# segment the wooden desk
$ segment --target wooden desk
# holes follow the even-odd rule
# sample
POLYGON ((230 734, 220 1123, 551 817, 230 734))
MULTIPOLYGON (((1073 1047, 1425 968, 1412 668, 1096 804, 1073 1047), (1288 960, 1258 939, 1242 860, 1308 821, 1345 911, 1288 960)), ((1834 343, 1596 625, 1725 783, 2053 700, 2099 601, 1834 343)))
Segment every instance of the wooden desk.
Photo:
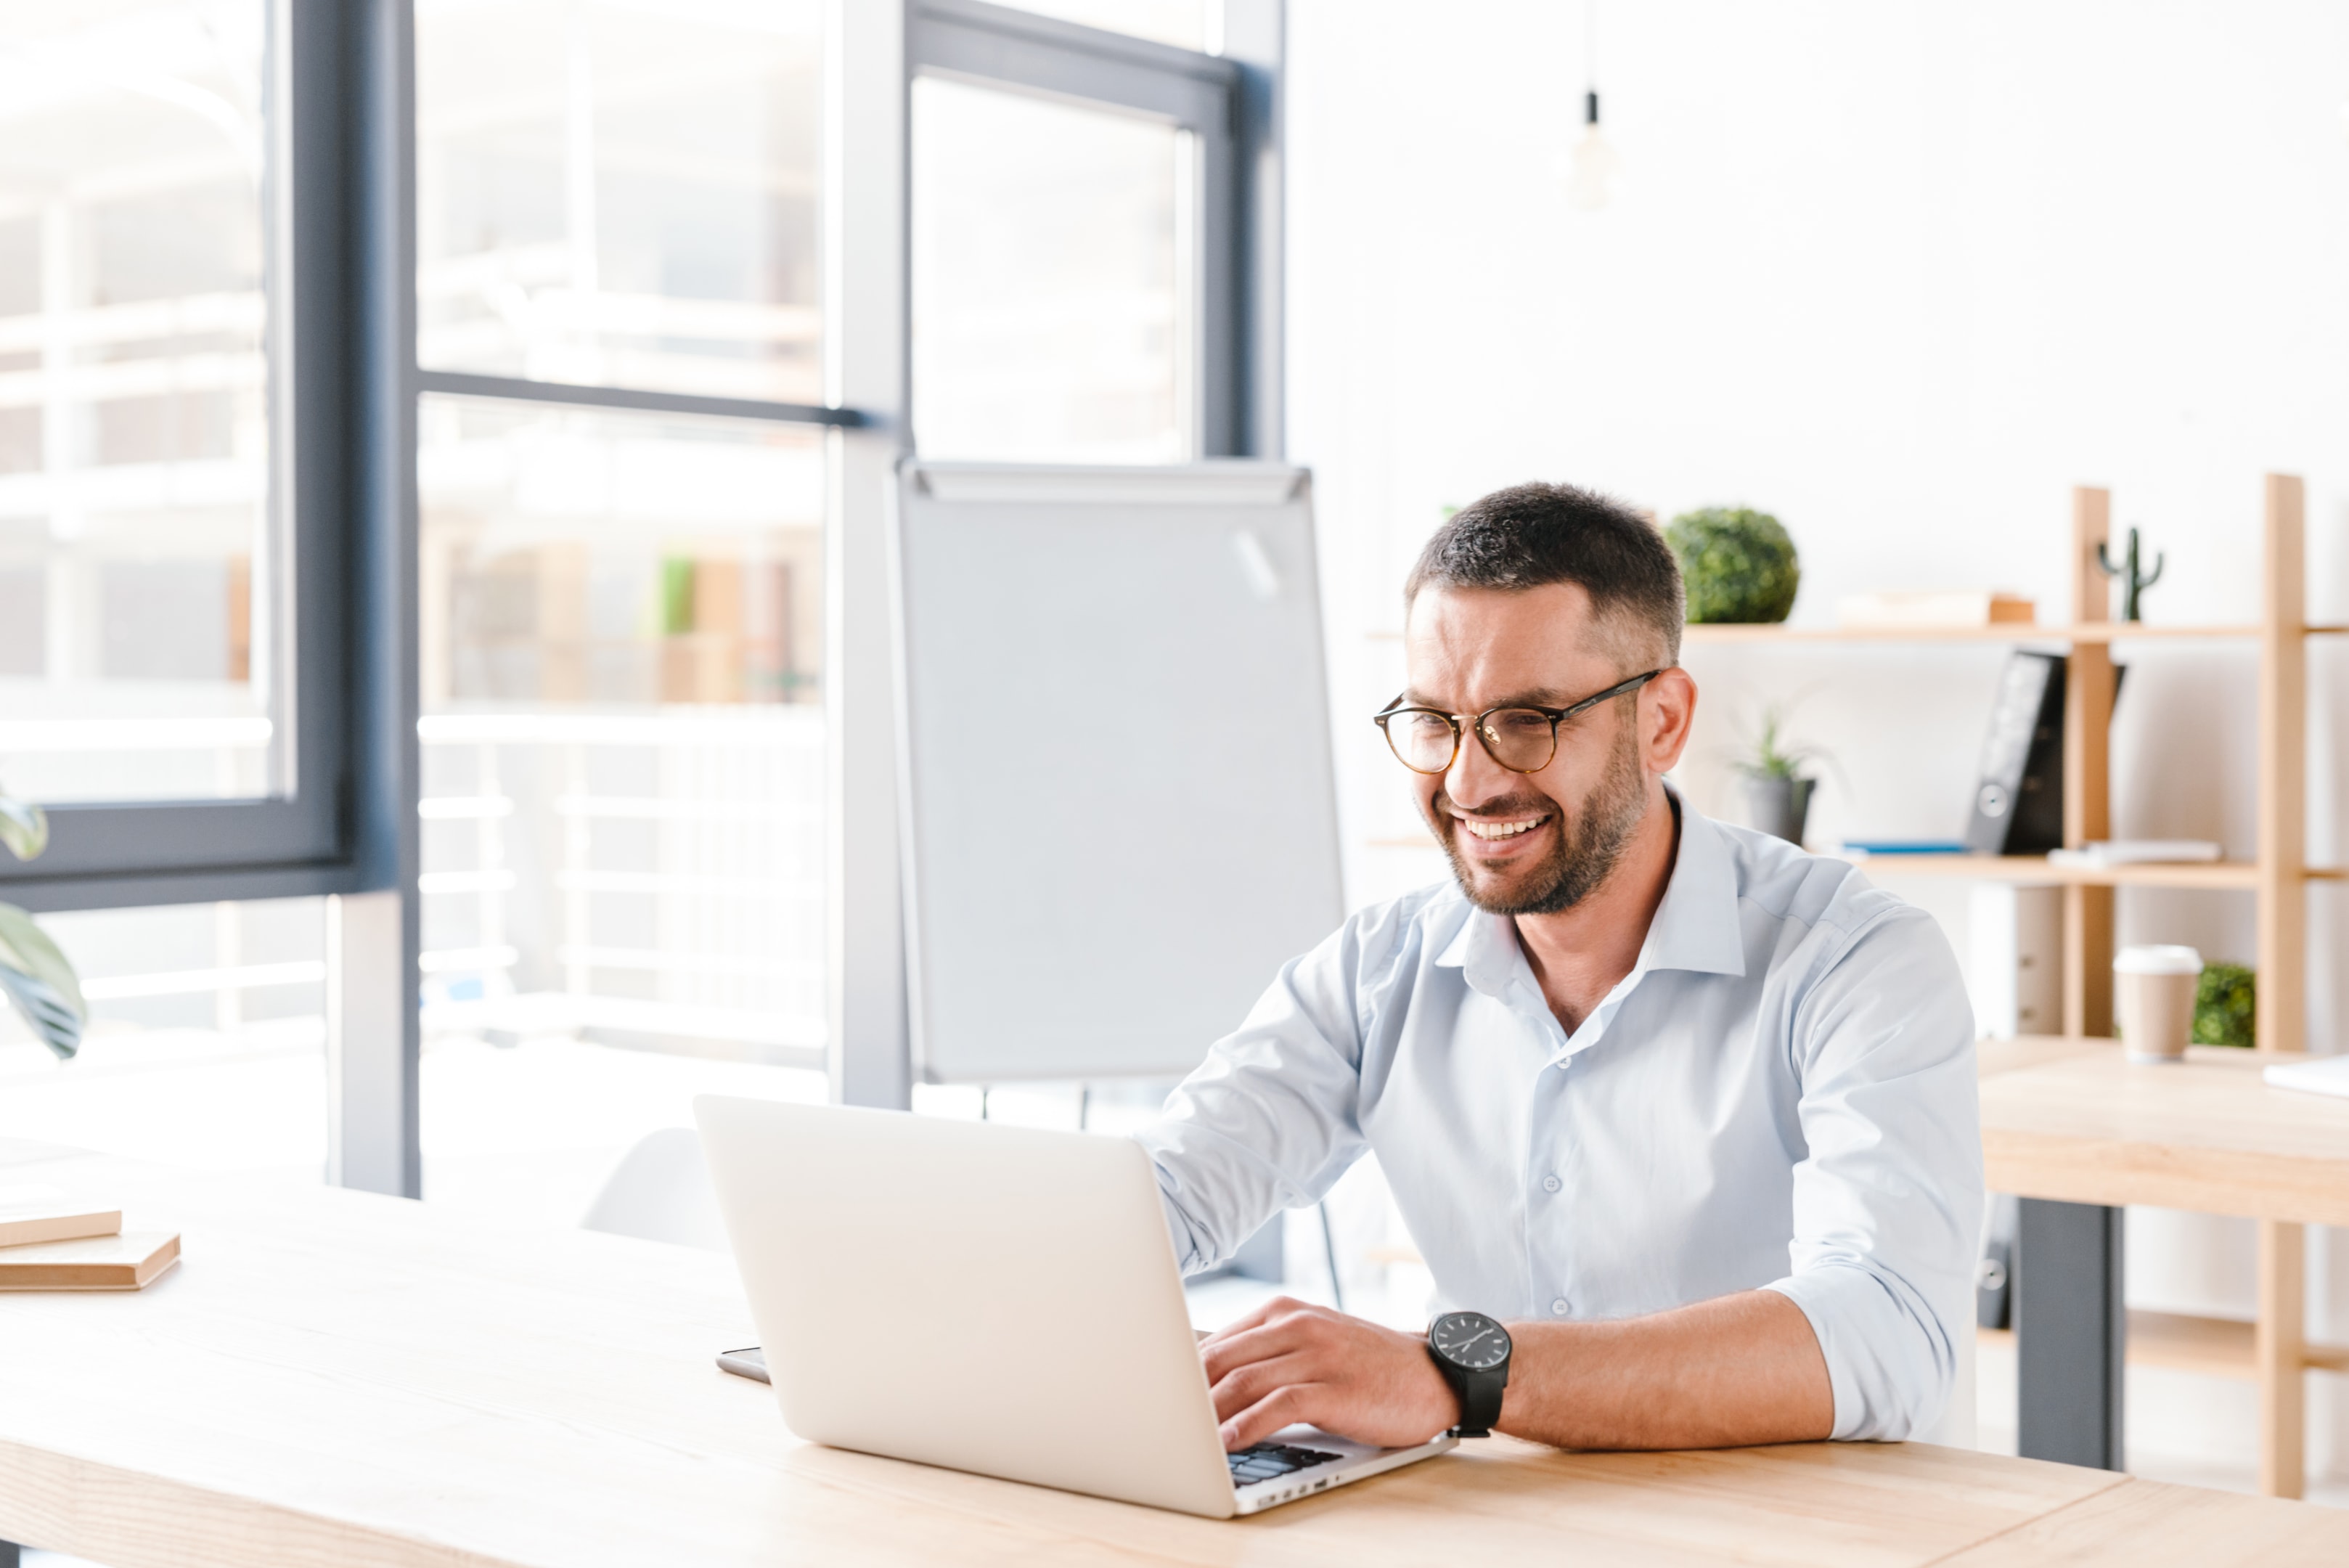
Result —
POLYGON ((1981 1088, 1986 1175, 1992 1190, 2094 1205, 2136 1204, 2286 1221, 2349 1226, 2349 1099, 2269 1088, 2260 1078, 2263 1065, 2298 1058, 2213 1047, 2190 1047, 2186 1064, 2157 1066, 2130 1064, 2116 1042, 2029 1040, 1984 1044, 1981 1088))
POLYGON ((2295 1057, 2196 1046, 2181 1065, 2132 1064, 2112 1041, 2044 1039, 1983 1043, 1979 1058, 1987 1186, 2027 1199, 2016 1271, 2016 1319, 2024 1391, 2024 1452, 2085 1461, 2096 1456, 2074 1445, 2106 1443, 2111 1465, 2119 1467, 2120 1384, 2126 1327, 2119 1255, 2120 1206, 2135 1203, 2260 1220, 2261 1320, 2253 1340, 2254 1372, 2261 1387, 2262 1490, 2297 1497, 2302 1485, 2302 1375, 2311 1366, 2336 1366, 2339 1353, 2306 1346, 2302 1325, 2303 1223, 2349 1224, 2349 1100, 2269 1088, 2259 1077, 2264 1064, 2295 1057), (2080 1415, 2101 1410, 2095 1431, 2064 1429, 2080 1415))
POLYGON ((274 1190, 23 1146, 0 1146, 0 1178, 106 1189, 142 1222, 179 1225, 187 1243, 181 1267, 140 1294, 0 1297, 0 1535, 132 1568, 642 1568, 643 1564, 1124 1563, 1369 1568, 1441 1562, 1698 1563, 1917 1565, 1971 1551, 1982 1561, 2146 1561, 2144 1543, 2197 1541, 2194 1562, 2349 1562, 2349 1513, 2134 1482, 2111 1473, 1917 1445, 1808 1445, 1706 1454, 1569 1455, 1500 1439, 1248 1521, 1219 1523, 800 1444, 784 1431, 767 1389, 717 1371, 711 1353, 750 1337, 732 1269, 724 1258, 605 1236, 505 1228, 426 1206, 333 1189, 274 1190))

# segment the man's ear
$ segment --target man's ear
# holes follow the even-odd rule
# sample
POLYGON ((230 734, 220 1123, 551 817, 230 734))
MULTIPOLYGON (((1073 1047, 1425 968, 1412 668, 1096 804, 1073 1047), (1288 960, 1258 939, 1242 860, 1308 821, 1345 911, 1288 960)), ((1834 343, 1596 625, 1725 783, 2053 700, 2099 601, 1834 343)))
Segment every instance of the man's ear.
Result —
POLYGON ((1646 771, 1661 776, 1676 766, 1689 742, 1698 694, 1693 680, 1684 669, 1675 666, 1665 670, 1641 691, 1640 703, 1643 760, 1646 771))

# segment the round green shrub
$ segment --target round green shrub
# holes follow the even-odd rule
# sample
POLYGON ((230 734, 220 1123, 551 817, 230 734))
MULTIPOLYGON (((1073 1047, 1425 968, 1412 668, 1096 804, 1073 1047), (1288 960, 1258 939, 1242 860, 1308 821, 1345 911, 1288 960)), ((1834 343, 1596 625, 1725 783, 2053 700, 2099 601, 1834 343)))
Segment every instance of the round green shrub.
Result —
POLYGON ((2255 1043, 2255 979, 2251 968, 2231 963, 2207 963, 2198 981, 2191 1039, 2196 1044, 2251 1048, 2255 1043))
POLYGON ((1792 608, 1801 579, 1795 545, 1775 517, 1752 509, 1714 507, 1688 512, 1674 518, 1665 530, 1665 539, 1678 558, 1685 585, 1687 619, 1691 624, 1783 622, 1792 608))

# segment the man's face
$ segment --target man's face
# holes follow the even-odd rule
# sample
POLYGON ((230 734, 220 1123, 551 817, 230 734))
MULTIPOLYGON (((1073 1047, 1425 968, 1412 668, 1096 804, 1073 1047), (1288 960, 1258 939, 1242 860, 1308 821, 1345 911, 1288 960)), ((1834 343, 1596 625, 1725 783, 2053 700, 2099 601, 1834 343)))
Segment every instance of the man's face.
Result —
MULTIPOLYGON (((1569 908, 1605 882, 1651 802, 1637 693, 1606 702, 1559 726, 1555 757, 1537 774, 1503 769, 1472 733, 1464 735, 1449 771, 1440 775, 1413 774, 1422 809, 1447 852, 1463 889, 1478 907, 1497 914, 1544 914, 1569 908)), ((1429 587, 1411 604, 1406 638, 1410 702, 1471 718, 1496 705, 1565 708, 1643 670, 1624 666, 1616 643, 1593 624, 1589 595, 1577 584, 1556 584, 1521 590, 1429 587)))

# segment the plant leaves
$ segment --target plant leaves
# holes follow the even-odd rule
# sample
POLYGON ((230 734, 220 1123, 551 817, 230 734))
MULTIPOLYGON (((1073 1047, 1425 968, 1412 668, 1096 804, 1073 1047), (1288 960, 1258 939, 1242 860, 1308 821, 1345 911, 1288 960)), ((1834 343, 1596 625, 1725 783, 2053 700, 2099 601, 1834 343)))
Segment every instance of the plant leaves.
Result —
POLYGON ((57 992, 42 981, 11 968, 0 966, 0 987, 36 1033, 61 1060, 76 1055, 83 1031, 83 1022, 57 992))
POLYGON ((1679 561, 1683 579, 1687 623, 1780 623, 1789 615, 1800 585, 1799 557, 1790 536, 1776 517, 1750 509, 1713 507, 1682 514, 1664 529, 1664 538, 1679 561))
POLYGON ((4 845, 20 860, 28 861, 38 857, 47 848, 49 834, 46 813, 36 805, 0 795, 0 845, 4 845))
POLYGON ((78 1046, 88 1011, 70 961, 26 912, 11 905, 0 904, 0 988, 49 1048, 61 1058, 72 1057, 78 1046))

